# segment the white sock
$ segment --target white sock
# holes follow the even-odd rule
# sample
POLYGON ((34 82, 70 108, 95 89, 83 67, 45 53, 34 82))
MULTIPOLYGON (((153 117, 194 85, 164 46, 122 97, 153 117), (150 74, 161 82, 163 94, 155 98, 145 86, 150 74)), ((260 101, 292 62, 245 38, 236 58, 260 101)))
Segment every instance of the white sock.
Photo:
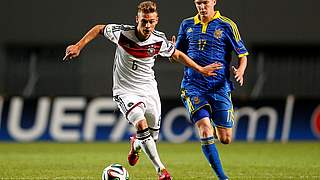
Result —
POLYGON ((144 152, 149 158, 152 162, 152 163, 155 168, 157 172, 157 173, 161 170, 165 168, 161 161, 160 160, 157 150, 155 141, 154 140, 151 136, 149 131, 144 131, 138 132, 137 137, 138 138, 137 141, 144 152))
POLYGON ((139 151, 141 149, 140 144, 138 139, 134 142, 133 147, 135 152, 139 151))

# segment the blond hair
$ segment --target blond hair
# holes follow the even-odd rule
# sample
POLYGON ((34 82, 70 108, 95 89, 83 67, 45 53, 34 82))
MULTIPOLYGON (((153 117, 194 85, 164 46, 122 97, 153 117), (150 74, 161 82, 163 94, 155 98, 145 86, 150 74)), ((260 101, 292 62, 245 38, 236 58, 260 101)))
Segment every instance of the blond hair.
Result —
POLYGON ((137 12, 140 13, 140 12, 145 13, 152 13, 156 12, 158 15, 157 6, 156 2, 152 1, 144 1, 142 2, 138 5, 138 9, 137 12))

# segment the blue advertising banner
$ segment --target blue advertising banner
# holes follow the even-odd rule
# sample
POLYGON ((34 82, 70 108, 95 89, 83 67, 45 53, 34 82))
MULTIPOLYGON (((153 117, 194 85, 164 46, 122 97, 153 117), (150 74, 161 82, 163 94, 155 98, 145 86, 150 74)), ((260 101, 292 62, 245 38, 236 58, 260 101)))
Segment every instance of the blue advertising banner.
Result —
MULTIPOLYGON (((80 97, 40 97, 36 99, 27 99, 20 97, 0 98, 0 141, 38 141, 40 140, 77 142, 80 141, 117 141, 128 140, 129 136, 135 132, 134 128, 131 126, 121 114, 111 97, 98 97, 94 98, 80 97)), ((234 100, 235 120, 233 139, 238 140, 253 141, 260 140, 271 141, 310 140, 320 140, 320 101, 308 99, 296 99, 291 95, 286 99, 276 99, 254 100, 245 101, 239 100, 234 100)), ((192 125, 189 120, 188 114, 179 99, 162 99, 162 120, 160 138, 170 142, 180 143, 191 140, 198 140, 197 132, 192 125)))

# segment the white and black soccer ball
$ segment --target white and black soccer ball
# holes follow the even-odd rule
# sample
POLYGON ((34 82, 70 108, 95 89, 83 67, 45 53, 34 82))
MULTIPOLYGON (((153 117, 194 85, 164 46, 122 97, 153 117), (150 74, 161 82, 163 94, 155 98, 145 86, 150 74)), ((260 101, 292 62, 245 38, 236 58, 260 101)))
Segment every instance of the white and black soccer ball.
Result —
POLYGON ((129 178, 129 174, 127 170, 121 165, 116 163, 110 165, 103 170, 102 176, 102 180, 128 180, 129 178))

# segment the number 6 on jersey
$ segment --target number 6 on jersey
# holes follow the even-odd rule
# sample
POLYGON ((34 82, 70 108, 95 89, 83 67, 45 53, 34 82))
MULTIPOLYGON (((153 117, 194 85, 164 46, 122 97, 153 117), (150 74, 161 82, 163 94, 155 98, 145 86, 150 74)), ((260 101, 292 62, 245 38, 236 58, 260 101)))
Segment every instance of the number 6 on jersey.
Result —
POLYGON ((132 70, 137 70, 138 67, 137 62, 135 59, 134 61, 131 62, 133 62, 132 65, 132 70))

